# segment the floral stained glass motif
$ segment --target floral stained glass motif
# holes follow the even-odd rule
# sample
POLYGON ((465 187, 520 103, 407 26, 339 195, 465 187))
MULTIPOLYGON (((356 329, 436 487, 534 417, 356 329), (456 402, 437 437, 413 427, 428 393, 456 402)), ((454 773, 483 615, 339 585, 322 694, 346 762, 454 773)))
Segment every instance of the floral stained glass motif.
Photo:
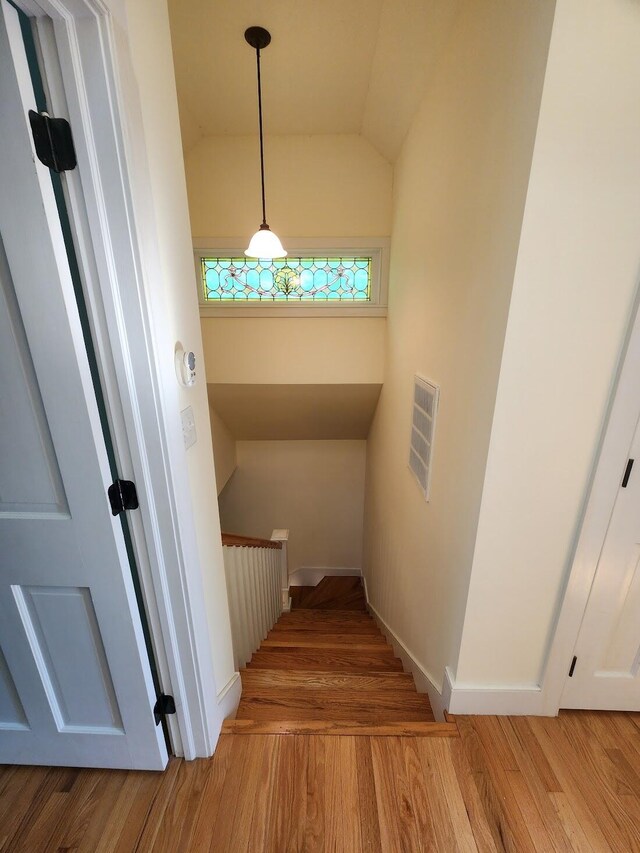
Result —
POLYGON ((205 301, 211 303, 231 302, 252 304, 257 302, 272 303, 359 303, 371 301, 371 257, 291 257, 272 260, 271 259, 225 258, 201 258, 201 275, 205 301))

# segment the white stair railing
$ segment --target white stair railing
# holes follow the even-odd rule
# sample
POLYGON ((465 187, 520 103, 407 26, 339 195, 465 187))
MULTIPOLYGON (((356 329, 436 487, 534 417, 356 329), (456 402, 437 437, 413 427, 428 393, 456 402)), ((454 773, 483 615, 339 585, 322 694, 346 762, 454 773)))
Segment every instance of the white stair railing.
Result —
POLYGON ((286 607, 283 598, 283 586, 287 584, 288 599, 288 571, 286 565, 286 540, 262 540, 228 534, 222 535, 224 562, 229 602, 235 665, 237 669, 244 667, 286 607))

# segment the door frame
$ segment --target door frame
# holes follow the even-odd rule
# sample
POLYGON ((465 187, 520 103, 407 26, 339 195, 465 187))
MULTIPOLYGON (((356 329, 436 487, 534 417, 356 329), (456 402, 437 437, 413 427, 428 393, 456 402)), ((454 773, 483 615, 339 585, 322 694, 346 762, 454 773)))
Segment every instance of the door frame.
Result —
MULTIPOLYGON (((148 283, 149 234, 145 234, 145 246, 136 224, 135 195, 128 167, 128 144, 142 126, 141 108, 122 93, 120 73, 132 72, 118 67, 118 42, 122 59, 122 28, 117 33, 110 10, 99 0, 11 0, 29 16, 34 17, 53 110, 71 122, 78 163, 76 171, 66 173, 67 201, 82 274, 90 320, 120 477, 135 481, 141 508, 128 518, 162 689, 174 696, 177 714, 167 717, 174 754, 190 759, 212 755, 218 733, 210 706, 216 691, 199 559, 193 559, 193 547, 180 522, 179 499, 188 488, 186 467, 176 464, 165 414, 162 382, 157 366, 157 348, 148 283)), ((147 173, 141 178, 152 196, 147 173)))
POLYGON ((601 554, 628 458, 628 454, 640 416, 640 291, 637 290, 627 332, 623 341, 592 470, 580 519, 573 557, 560 603, 555 629, 550 645, 541 686, 541 707, 539 713, 555 716, 561 708, 561 699, 601 554))

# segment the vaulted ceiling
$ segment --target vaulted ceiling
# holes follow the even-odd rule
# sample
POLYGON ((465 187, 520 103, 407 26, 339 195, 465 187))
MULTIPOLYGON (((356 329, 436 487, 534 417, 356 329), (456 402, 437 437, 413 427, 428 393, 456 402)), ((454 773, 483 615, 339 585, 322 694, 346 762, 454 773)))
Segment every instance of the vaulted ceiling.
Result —
POLYGON ((193 142, 204 136, 254 134, 257 126, 255 55, 243 39, 244 30, 251 25, 264 26, 272 33, 272 44, 262 53, 265 132, 275 134, 362 134, 389 160, 394 161, 427 85, 438 54, 448 34, 460 0, 259 0, 169 0, 175 68, 183 134, 193 142))

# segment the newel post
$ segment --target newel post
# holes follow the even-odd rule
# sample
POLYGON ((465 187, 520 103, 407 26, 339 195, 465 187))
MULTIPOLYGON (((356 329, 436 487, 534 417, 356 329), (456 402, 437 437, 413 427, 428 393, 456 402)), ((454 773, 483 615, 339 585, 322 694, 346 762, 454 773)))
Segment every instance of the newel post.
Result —
POLYGON ((282 543, 281 556, 281 606, 282 612, 288 612, 291 608, 291 601, 289 595, 289 575, 287 546, 289 535, 289 529, 276 529, 272 531, 271 541, 278 541, 282 543))

